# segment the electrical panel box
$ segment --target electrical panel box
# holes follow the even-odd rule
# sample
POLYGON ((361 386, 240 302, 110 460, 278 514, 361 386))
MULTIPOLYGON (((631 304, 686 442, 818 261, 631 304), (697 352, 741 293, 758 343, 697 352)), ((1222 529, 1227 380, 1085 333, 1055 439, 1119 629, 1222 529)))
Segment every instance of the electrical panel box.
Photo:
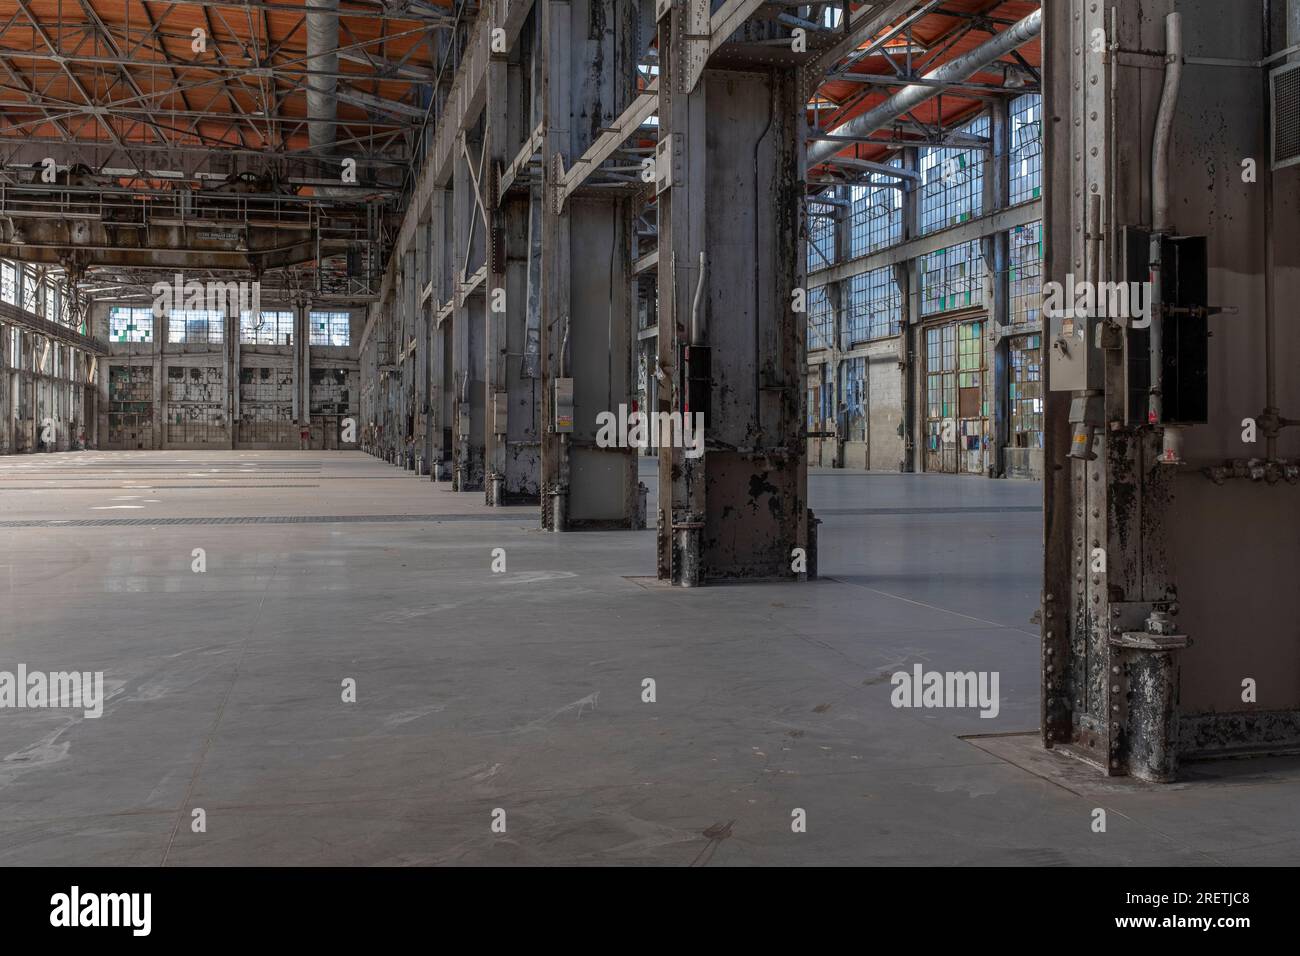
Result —
POLYGON ((675 184, 680 175, 678 167, 683 161, 679 151, 675 148, 676 139, 672 134, 664 134, 656 145, 655 160, 656 195, 660 195, 675 184))
POLYGON ((554 382, 554 432, 559 433, 572 433, 574 429, 574 380, 570 378, 557 378, 554 382))
POLYGON ((492 417, 493 427, 493 434, 500 436, 507 435, 508 411, 508 394, 503 391, 493 393, 492 417))
MULTIPOLYGON (((1059 306, 1049 311, 1045 302, 1043 313, 1048 332, 1050 390, 1055 391, 1082 391, 1102 388, 1104 372, 1103 353, 1095 346, 1096 328, 1100 320, 1084 314, 1084 310, 1076 309, 1074 289, 1066 288, 1060 297, 1059 306)), ((1073 285, 1073 279, 1068 277, 1067 285, 1073 285)))

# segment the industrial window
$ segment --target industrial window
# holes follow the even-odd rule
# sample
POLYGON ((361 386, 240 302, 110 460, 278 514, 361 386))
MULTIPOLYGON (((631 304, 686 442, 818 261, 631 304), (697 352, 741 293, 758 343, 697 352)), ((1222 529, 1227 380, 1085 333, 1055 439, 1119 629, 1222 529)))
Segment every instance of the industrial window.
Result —
MULTIPOLYGON (((829 431, 834 422, 833 406, 834 396, 834 383, 828 379, 808 384, 808 427, 810 431, 829 431)), ((821 375, 825 376, 829 374, 829 365, 818 366, 821 375)))
POLYGON ((848 431, 844 438, 849 441, 861 442, 866 440, 866 415, 867 361, 864 356, 845 361, 842 365, 842 394, 846 407, 848 431))
POLYGON ((845 318, 847 345, 899 334, 902 322, 902 297, 890 265, 851 278, 846 282, 847 306, 845 318))
POLYGON ((0 266, 0 299, 9 304, 16 304, 17 299, 16 278, 15 266, 9 262, 2 262, 0 266))
POLYGON ((38 285, 35 270, 28 268, 24 268, 22 276, 23 281, 22 292, 22 308, 27 311, 33 313, 37 312, 37 293, 38 285))
MULTIPOLYGON (((852 204, 850 217, 850 257, 858 257, 901 242, 903 237, 903 191, 895 186, 853 186, 850 193, 852 204)), ((895 159, 888 164, 901 169, 901 160, 895 159)))
POLYGON ((1009 397, 1011 409, 1011 446, 1019 448, 1043 448, 1043 414, 1041 360, 1041 335, 1030 335, 1009 339, 1010 372, 1009 385, 1009 397))
POLYGON ((44 286, 44 316, 48 321, 55 322, 60 322, 58 291, 53 282, 47 280, 44 286))
POLYGON ((240 325, 240 344, 291 345, 294 325, 294 315, 292 311, 261 311, 256 320, 250 311, 241 312, 240 325))
POLYGON ((152 366, 130 366, 111 365, 109 371, 108 446, 120 448, 141 447, 152 425, 154 408, 152 366))
POLYGON ((345 311, 314 311, 309 314, 310 328, 309 345, 314 346, 350 346, 350 313, 345 311))
POLYGON ((956 330, 954 324, 926 329, 927 384, 928 416, 929 420, 941 420, 955 417, 957 404, 956 381, 954 373, 956 361, 956 330))
POLYGON ((921 259, 921 314, 930 315, 946 311, 981 306, 983 302, 983 283, 985 267, 978 239, 929 254, 921 259))
POLYGON ((313 417, 320 415, 345 415, 351 410, 351 397, 353 390, 349 382, 348 372, 343 369, 327 368, 313 368, 310 372, 309 410, 313 417))
POLYGON ((1042 225, 1041 220, 1014 228, 1009 234, 1010 264, 1010 319, 1013 324, 1029 324, 1037 326, 1040 322, 1042 291, 1042 225))
POLYGON ((1042 164, 1043 149, 1042 140, 1042 117, 1041 94, 1031 93, 1018 97, 1012 101, 1010 109, 1011 130, 1010 179, 1010 203, 1014 205, 1039 198, 1041 194, 1042 164))
POLYGON ((220 311, 198 310, 174 310, 168 313, 168 342, 188 344, 221 344, 224 340, 224 314, 220 311))
MULTIPOLYGON (((963 323, 958 326, 958 385, 961 390, 982 388, 981 377, 983 365, 983 346, 981 334, 982 323, 963 323)), ((963 417, 969 416, 963 406, 963 417)))
MULTIPOLYGON (((927 147, 920 151, 920 167, 922 182, 920 209, 920 232, 926 234, 966 222, 982 214, 985 153, 977 148, 941 148, 927 147)), ((962 127, 961 132, 972 136, 989 137, 989 119, 983 116, 962 127)))
POLYGON ((220 366, 198 367, 168 366, 167 373, 166 437, 168 441, 187 444, 199 444, 220 442, 228 439, 222 402, 224 393, 224 372, 220 366))
POLYGON ((149 343, 153 341, 153 317, 150 308, 112 307, 109 313, 109 341, 115 343, 149 343))
POLYGON ((832 265, 838 261, 835 230, 836 223, 835 206, 827 203, 810 200, 808 204, 808 272, 814 272, 832 265))
POLYGON ((807 335, 807 346, 809 350, 832 348, 833 310, 826 285, 811 289, 808 294, 807 335))

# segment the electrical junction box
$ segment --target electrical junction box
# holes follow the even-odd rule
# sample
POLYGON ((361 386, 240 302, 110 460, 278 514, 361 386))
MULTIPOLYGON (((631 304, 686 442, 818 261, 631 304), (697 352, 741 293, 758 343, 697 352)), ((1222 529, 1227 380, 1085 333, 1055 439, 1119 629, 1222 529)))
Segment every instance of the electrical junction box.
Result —
POLYGON ((508 409, 508 396, 505 391, 493 393, 492 417, 493 427, 493 434, 500 436, 507 435, 508 409))
POLYGON ((1104 370, 1101 350, 1095 347, 1095 328, 1101 320, 1081 314, 1075 314, 1072 304, 1067 303, 1059 310, 1050 313, 1043 309, 1048 331, 1050 390, 1056 392, 1071 392, 1102 388, 1104 370))
POLYGON ((668 189, 672 187, 679 177, 679 166, 682 161, 679 151, 675 147, 675 138, 673 134, 664 134, 656 145, 655 160, 656 195, 660 195, 668 189))
POLYGON ((574 380, 570 378, 557 378, 554 383, 554 429, 556 433, 572 433, 574 429, 574 380))

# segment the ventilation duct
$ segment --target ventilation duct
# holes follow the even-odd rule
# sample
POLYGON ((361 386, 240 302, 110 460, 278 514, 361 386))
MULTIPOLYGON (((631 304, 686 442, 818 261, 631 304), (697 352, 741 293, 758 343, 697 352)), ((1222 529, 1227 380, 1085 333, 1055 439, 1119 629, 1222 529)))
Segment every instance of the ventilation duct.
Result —
POLYGON ((306 0, 307 67, 310 74, 306 81, 307 113, 310 120, 308 134, 313 152, 322 158, 332 153, 336 138, 336 128, 333 122, 337 114, 336 89, 337 85, 339 24, 338 19, 339 0, 306 0))

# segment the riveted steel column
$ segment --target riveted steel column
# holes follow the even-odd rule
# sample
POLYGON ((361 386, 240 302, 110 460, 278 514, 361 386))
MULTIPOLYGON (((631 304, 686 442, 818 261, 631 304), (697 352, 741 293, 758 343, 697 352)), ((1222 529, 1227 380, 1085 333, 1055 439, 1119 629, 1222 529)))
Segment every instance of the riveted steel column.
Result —
POLYGON ((659 367, 671 386, 661 383, 658 409, 703 419, 702 445, 661 451, 658 576, 684 586, 726 581, 804 578, 808 565, 805 313, 794 311, 805 283, 807 226, 803 216, 805 100, 797 56, 761 56, 780 34, 770 19, 743 25, 744 44, 728 44, 732 37, 711 36, 710 4, 683 0, 660 23, 660 127, 659 176, 671 183, 660 190, 659 301, 659 367))
POLYGON ((632 351, 634 304, 632 284, 632 224, 638 193, 635 183, 587 184, 568 190, 570 172, 593 172, 579 165, 585 151, 624 113, 636 95, 636 68, 640 52, 637 4, 610 0, 555 0, 542 5, 544 136, 542 150, 545 184, 542 223, 542 521, 548 530, 634 528, 637 514, 635 449, 602 442, 599 415, 625 413, 634 398, 632 351))

